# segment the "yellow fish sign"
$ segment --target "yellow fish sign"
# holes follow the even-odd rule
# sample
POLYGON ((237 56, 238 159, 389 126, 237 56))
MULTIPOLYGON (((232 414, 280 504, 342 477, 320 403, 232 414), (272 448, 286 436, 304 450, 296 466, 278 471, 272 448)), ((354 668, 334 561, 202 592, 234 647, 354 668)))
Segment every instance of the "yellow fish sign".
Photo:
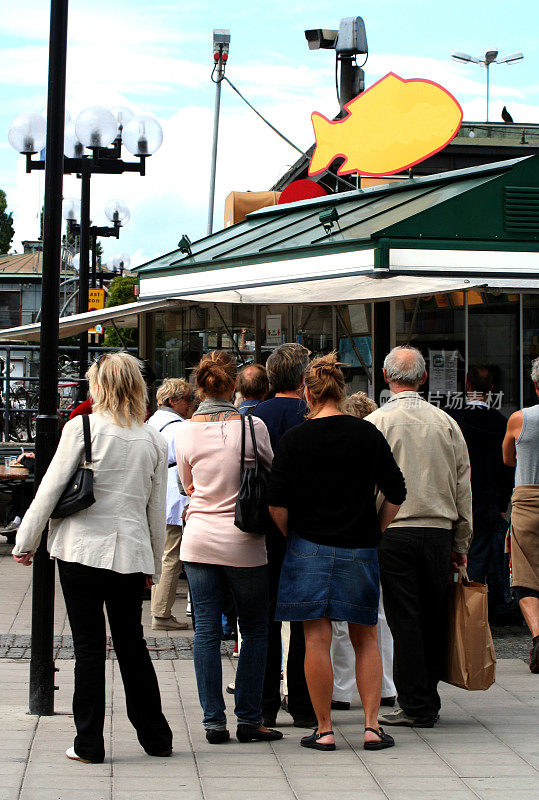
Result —
POLYGON ((407 169, 443 149, 456 135, 463 118, 462 108, 454 97, 440 85, 425 79, 405 80, 393 73, 389 73, 367 90, 343 106, 349 114, 344 118, 332 122, 316 111, 311 115, 316 142, 308 173, 311 177, 325 171, 335 158, 342 156, 345 160, 338 170, 339 175, 354 173, 370 176, 388 175, 407 169))

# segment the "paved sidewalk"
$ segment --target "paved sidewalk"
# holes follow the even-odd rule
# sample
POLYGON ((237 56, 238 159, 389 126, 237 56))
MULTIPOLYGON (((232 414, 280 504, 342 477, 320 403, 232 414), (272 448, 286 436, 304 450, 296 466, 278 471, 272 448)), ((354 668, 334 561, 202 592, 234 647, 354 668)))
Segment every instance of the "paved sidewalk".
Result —
MULTIPOLYGON (((532 675, 522 658, 499 659, 496 684, 487 692, 470 693, 442 684, 443 705, 440 723, 433 729, 395 729, 396 747, 376 754, 362 750, 362 713, 357 697, 350 711, 335 712, 334 721, 338 751, 323 754, 299 748, 299 738, 306 733, 291 726, 291 717, 280 711, 278 725, 286 735, 280 742, 240 744, 235 739, 223 746, 211 746, 204 739, 192 660, 179 656, 155 661, 165 712, 174 732, 174 755, 168 759, 148 758, 142 751, 126 716, 123 689, 116 660, 107 661, 106 763, 99 765, 84 765, 66 760, 64 753, 73 740, 73 721, 70 712, 74 662, 71 658, 58 659, 56 716, 39 718, 27 714, 28 659, 0 658, 0 800, 252 800, 474 800, 529 800, 536 791, 539 768, 539 676, 532 675)), ((0 555, 0 580, 4 622, 2 632, 18 636, 27 632, 29 573, 0 555)), ((56 630, 58 636, 70 637, 59 596, 56 630)), ((233 680, 236 661, 223 655, 223 682, 233 680)), ((231 734, 235 732, 232 696, 226 695, 231 734)), ((173 649, 181 652, 188 638, 183 630, 173 649)), ((158 639, 172 640, 159 632, 158 639)))

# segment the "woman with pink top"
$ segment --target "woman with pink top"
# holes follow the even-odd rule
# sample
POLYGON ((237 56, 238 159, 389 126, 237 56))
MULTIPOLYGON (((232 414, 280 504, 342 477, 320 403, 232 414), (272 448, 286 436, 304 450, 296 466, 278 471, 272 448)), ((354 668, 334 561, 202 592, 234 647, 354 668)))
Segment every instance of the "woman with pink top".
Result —
MULTIPOLYGON (((226 727, 225 705, 222 688, 221 641, 221 618, 225 596, 231 590, 237 608, 242 644, 235 684, 235 711, 238 721, 236 736, 240 742, 280 739, 283 733, 262 726, 262 692, 266 655, 268 602, 267 561, 264 537, 240 531, 234 524, 235 506, 240 485, 241 415, 232 403, 238 370, 233 356, 223 351, 213 351, 203 357, 197 369, 196 379, 202 401, 189 422, 178 427, 175 440, 179 477, 190 498, 180 555, 187 574, 196 622, 194 645, 194 662, 200 702, 204 713, 203 723, 208 743, 219 744, 228 741, 230 735, 226 727)), ((259 461, 268 470, 271 466, 273 455, 267 428, 260 419, 253 418, 259 461)), ((254 453, 251 438, 246 436, 245 467, 254 466, 254 453)))

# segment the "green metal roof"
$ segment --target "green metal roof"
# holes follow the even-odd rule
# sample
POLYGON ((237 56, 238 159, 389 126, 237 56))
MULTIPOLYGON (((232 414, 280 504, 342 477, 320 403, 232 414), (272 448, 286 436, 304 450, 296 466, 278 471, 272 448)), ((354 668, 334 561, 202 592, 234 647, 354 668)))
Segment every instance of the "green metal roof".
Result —
MULTIPOLYGON (((505 187, 511 187, 533 192, 539 185, 539 157, 526 157, 503 162, 406 180, 401 182, 279 206, 268 207, 250 214, 245 221, 192 243, 192 256, 185 255, 176 250, 139 267, 138 272, 145 278, 185 271, 194 271, 289 258, 292 254, 315 255, 374 246, 380 238, 390 237, 419 240, 446 240, 451 243, 460 240, 514 240, 522 246, 522 240, 534 242, 531 249, 536 249, 539 231, 525 225, 518 234, 514 227, 507 231, 504 202, 505 187), (327 207, 336 207, 339 219, 327 235, 318 216, 327 207)), ((524 220, 534 219, 534 208, 525 207, 524 220)))

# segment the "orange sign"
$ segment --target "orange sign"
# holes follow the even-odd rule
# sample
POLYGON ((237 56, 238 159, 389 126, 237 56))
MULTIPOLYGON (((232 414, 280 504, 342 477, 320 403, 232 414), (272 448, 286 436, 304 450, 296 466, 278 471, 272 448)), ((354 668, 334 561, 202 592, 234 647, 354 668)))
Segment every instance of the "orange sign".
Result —
POLYGON ((325 172, 335 158, 342 156, 345 160, 338 170, 339 175, 355 173, 372 176, 388 175, 407 169, 441 150, 454 138, 462 122, 463 112, 457 100, 440 85, 425 79, 405 80, 391 72, 343 107, 349 114, 343 119, 331 121, 315 111, 312 115, 316 144, 308 172, 310 176, 325 172))
POLYGON ((88 307, 89 311, 95 310, 99 310, 104 309, 105 305, 105 290, 100 288, 89 288, 88 307))

